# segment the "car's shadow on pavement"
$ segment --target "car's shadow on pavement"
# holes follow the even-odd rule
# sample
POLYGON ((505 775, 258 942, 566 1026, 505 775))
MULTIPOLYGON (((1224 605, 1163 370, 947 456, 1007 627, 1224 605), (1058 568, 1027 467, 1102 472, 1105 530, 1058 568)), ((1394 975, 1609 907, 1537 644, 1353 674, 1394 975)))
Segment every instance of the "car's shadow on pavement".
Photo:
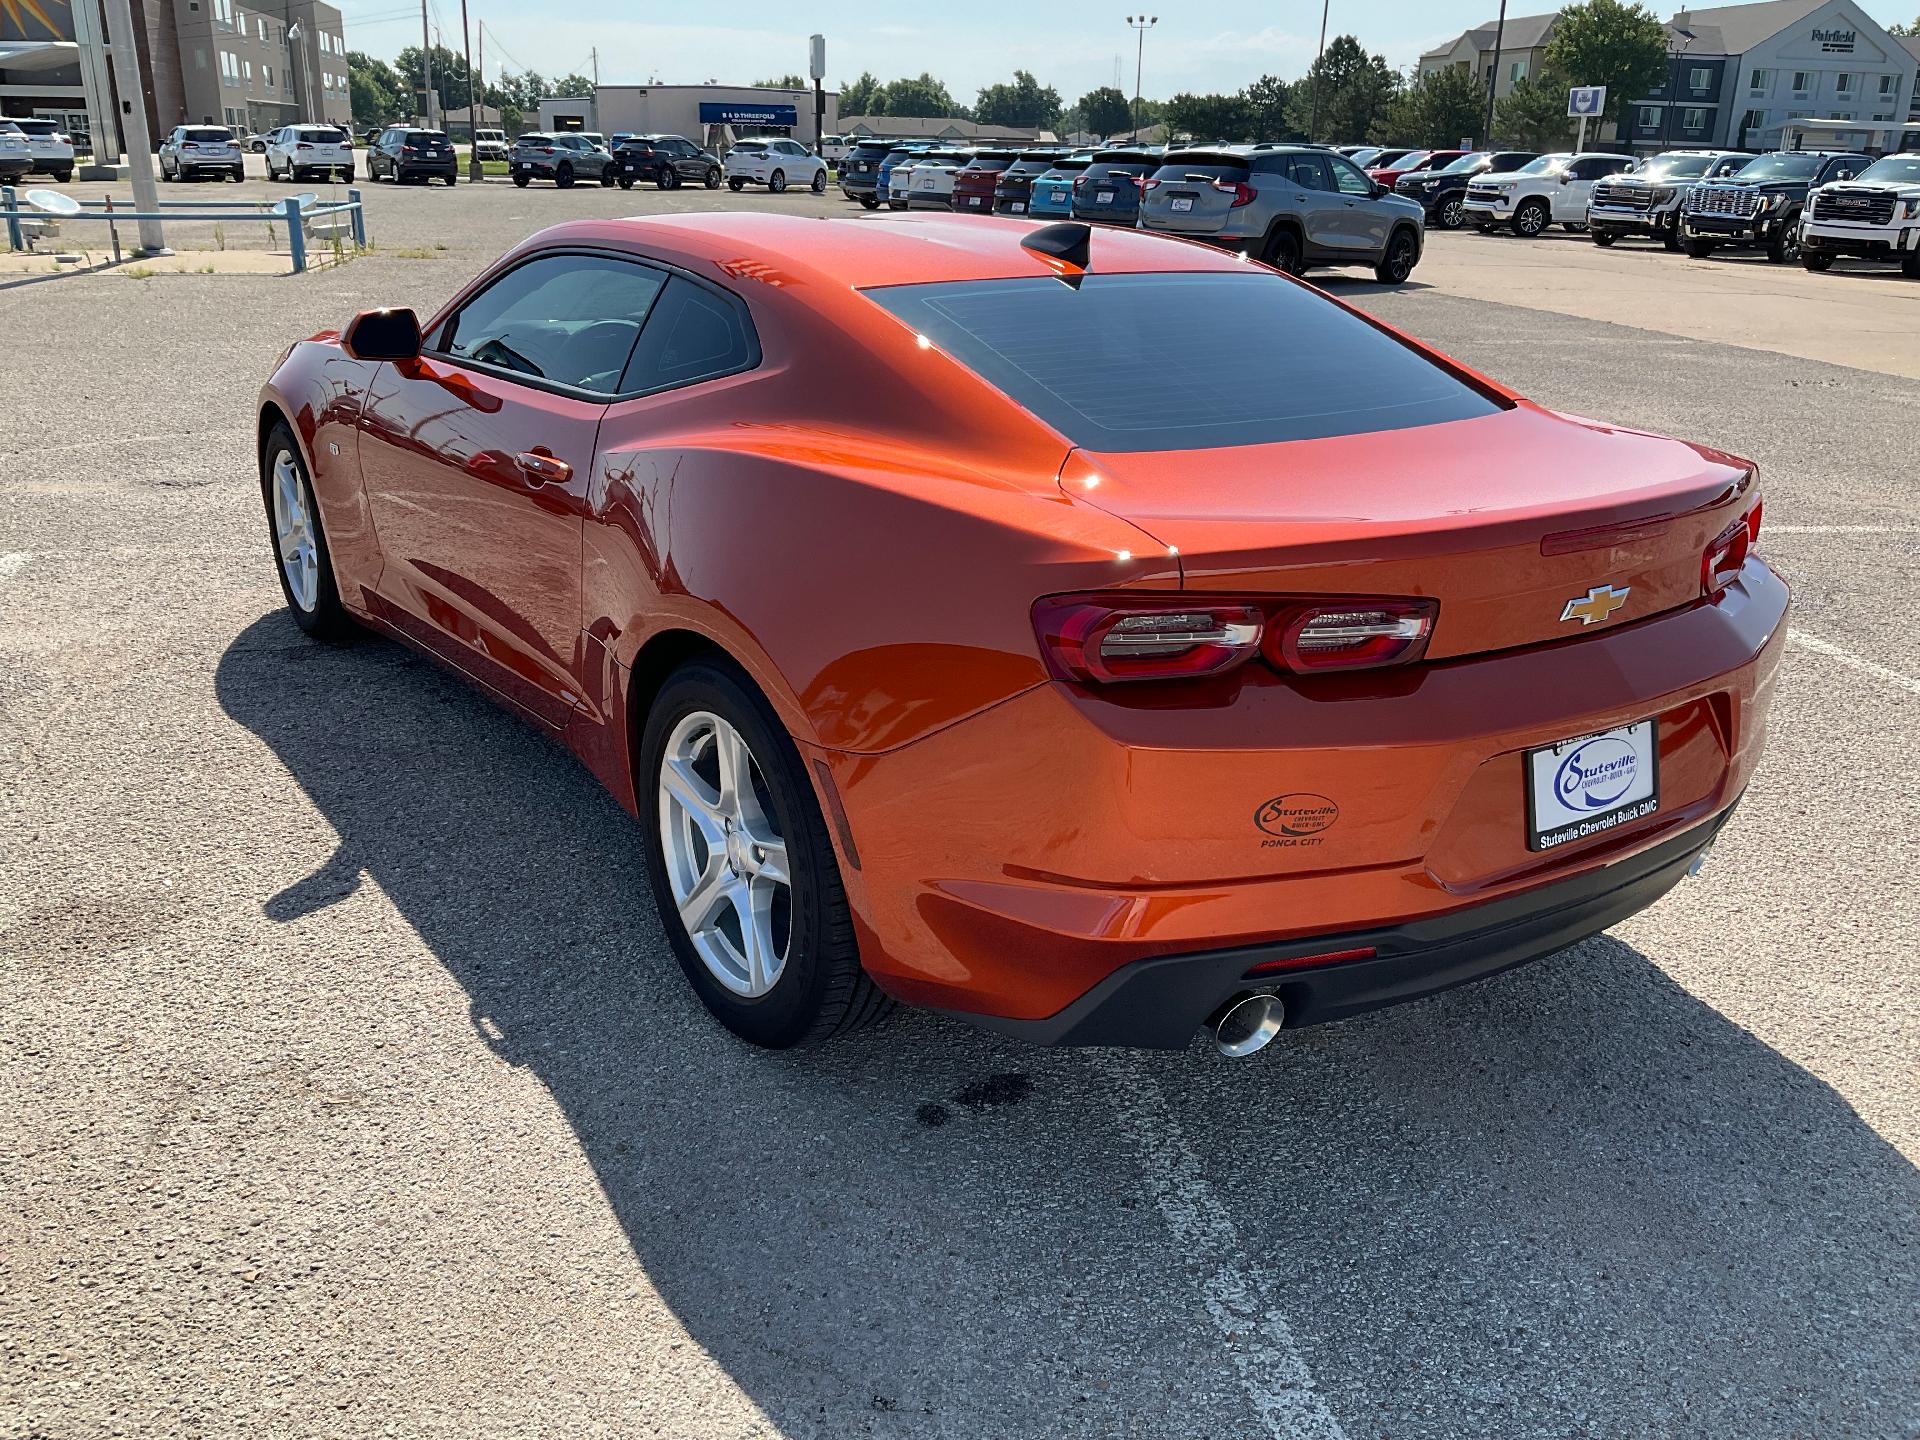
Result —
POLYGON ((1686 993, 1630 947, 1605 939, 1493 982, 1341 1026, 1290 1034, 1262 1060, 1035 1051, 914 1013, 816 1053, 771 1056, 737 1044, 706 1019, 672 962, 647 899, 635 826, 569 757, 430 664, 382 641, 337 650, 311 644, 277 613, 239 634, 217 667, 218 701, 265 743, 340 838, 334 858, 256 902, 326 945, 325 908, 370 878, 468 994, 476 1037, 541 1080, 568 1119, 645 1275, 691 1336, 785 1435, 1107 1436, 1272 1435, 1248 1397, 1295 1350, 1349 1435, 1894 1435, 1917 1414, 1916 1173, 1832 1089, 1686 993), (1242 1326, 1236 1292, 1276 1312, 1242 1326))

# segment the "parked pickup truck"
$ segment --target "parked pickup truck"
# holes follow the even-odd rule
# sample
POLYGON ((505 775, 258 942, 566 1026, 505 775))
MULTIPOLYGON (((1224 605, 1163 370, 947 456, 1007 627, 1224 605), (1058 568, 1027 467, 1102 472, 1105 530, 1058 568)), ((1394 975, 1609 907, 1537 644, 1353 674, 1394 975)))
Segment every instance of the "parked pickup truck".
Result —
POLYGON ((1704 258, 1725 245, 1758 247, 1777 265, 1798 259, 1801 214, 1810 190, 1834 181, 1851 179, 1872 163, 1869 156, 1853 152, 1772 152, 1753 161, 1729 179, 1693 185, 1684 198, 1681 217, 1681 245, 1691 257, 1704 258))
POLYGON ((1877 160, 1851 180, 1823 185, 1811 193, 1801 228, 1800 258, 1807 271, 1824 271, 1841 255, 1899 263, 1905 276, 1920 280, 1920 152, 1904 152, 1877 160))
POLYGON ((1596 183, 1589 198, 1588 222, 1595 245, 1605 248, 1622 238, 1633 237, 1662 241, 1668 250, 1680 250, 1678 226, 1684 194, 1696 183, 1731 177, 1756 158, 1751 152, 1668 151, 1648 159, 1634 172, 1596 183))

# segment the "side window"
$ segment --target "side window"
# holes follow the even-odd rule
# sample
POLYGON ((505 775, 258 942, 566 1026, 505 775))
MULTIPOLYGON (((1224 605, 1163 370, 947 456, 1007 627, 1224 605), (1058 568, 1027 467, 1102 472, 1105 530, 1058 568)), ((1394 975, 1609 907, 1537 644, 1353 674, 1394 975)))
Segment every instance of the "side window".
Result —
POLYGON ((1375 184, 1348 160, 1336 155, 1329 155, 1323 159, 1331 167, 1336 187, 1342 194, 1365 196, 1372 196, 1375 184))
POLYGON ((1309 155, 1292 155, 1287 158, 1287 176, 1293 183, 1310 190, 1326 191, 1333 189, 1319 156, 1309 155))
POLYGON ((674 276, 648 321, 620 385, 621 394, 653 391, 735 373, 752 367, 759 359, 757 343, 740 305, 691 281, 674 276))
POLYGON ((660 270, 608 257, 560 253, 530 261, 511 270, 472 299, 442 327, 436 348, 453 358, 602 395, 613 395, 667 277, 660 270))

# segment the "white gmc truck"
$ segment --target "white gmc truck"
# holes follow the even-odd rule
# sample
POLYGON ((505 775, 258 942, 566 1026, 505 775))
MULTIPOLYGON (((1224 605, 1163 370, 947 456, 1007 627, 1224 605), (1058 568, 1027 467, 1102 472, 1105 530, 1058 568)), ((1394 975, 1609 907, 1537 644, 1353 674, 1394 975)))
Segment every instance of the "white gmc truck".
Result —
POLYGON ((1605 248, 1626 237, 1660 240, 1670 252, 1680 250, 1678 228, 1684 191, 1699 182, 1731 177, 1757 156, 1749 152, 1682 150, 1660 153, 1642 163, 1633 173, 1614 176, 1594 184, 1589 200, 1588 223, 1595 245, 1605 248))
POLYGON ((1822 185, 1812 191, 1801 222, 1800 253, 1803 266, 1810 271, 1826 271, 1840 255, 1899 263, 1905 276, 1920 280, 1920 151, 1882 157, 1850 180, 1822 185))

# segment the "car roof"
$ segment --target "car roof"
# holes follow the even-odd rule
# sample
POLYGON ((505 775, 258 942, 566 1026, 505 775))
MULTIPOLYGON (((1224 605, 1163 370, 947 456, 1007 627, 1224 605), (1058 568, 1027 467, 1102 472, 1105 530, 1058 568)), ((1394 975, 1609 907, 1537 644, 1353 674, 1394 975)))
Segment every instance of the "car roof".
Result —
MULTIPOLYGON (((738 288, 758 281, 795 294, 811 285, 852 290, 889 285, 1058 275, 1057 265, 1020 245, 1029 230, 1019 225, 982 224, 977 218, 933 212, 902 212, 886 216, 822 218, 763 211, 704 211, 608 220, 576 220, 551 227, 531 237, 515 252, 583 244, 628 247, 738 288)), ((1242 271, 1244 264, 1228 252, 1177 242, 1144 231, 1090 226, 1091 272, 1242 271)))

